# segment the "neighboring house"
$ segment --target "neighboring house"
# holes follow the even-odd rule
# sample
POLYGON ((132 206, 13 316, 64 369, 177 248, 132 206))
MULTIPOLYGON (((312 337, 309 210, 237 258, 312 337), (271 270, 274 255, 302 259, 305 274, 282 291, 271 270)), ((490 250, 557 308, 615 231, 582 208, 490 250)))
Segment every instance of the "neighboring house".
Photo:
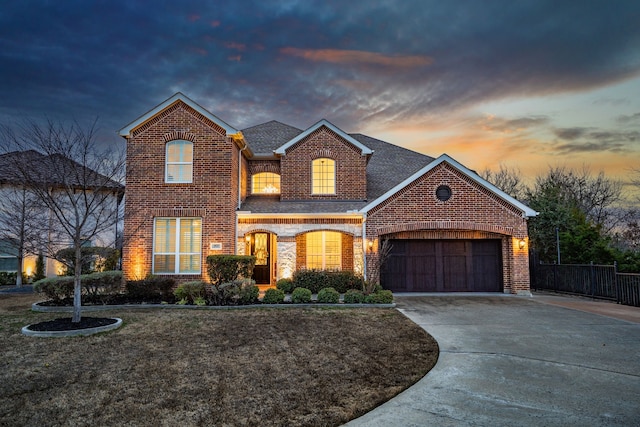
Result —
MULTIPOLYGON (((95 216, 113 213, 113 226, 108 226, 88 239, 82 246, 92 246, 113 247, 119 227, 122 231, 122 225, 118 226, 118 218, 116 214, 124 193, 124 186, 81 165, 65 156, 57 154, 46 155, 34 150, 26 151, 16 151, 0 155, 0 271, 17 272, 19 268, 18 256, 21 248, 24 258, 22 272, 28 277, 34 274, 37 255, 40 253, 44 256, 46 277, 62 274, 63 266, 51 256, 59 250, 70 246, 71 242, 65 231, 58 225, 53 212, 35 195, 30 186, 41 186, 48 188, 51 194, 58 192, 65 194, 75 193, 75 197, 84 197, 82 189, 87 188, 105 193, 103 206, 95 216)), ((91 215, 87 215, 87 229, 91 229, 92 225, 91 215)), ((73 218, 72 206, 69 206, 68 218, 73 218)))
POLYGON ((254 254, 257 258, 254 278, 258 284, 270 285, 300 269, 337 269, 366 274, 367 252, 375 252, 384 238, 391 241, 392 251, 382 274, 382 286, 397 291, 469 291, 529 293, 527 218, 537 213, 503 192, 445 154, 435 159, 361 134, 348 134, 324 119, 304 130, 273 121, 238 131, 181 93, 176 94, 119 131, 127 141, 127 173, 125 211, 136 211, 125 219, 123 266, 126 278, 141 278, 149 274, 174 276, 178 281, 207 279, 205 260, 208 254, 254 254))

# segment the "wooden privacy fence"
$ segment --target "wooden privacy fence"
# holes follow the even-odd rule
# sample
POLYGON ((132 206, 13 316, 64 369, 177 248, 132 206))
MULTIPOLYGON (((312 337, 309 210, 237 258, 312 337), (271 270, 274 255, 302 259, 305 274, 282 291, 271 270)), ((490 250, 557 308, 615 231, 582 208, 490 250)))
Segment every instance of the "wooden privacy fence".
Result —
POLYGON ((531 285, 533 289, 549 290, 586 296, 595 298, 611 300, 621 304, 640 307, 640 274, 617 273, 617 265, 596 265, 592 264, 584 265, 554 264, 532 263, 531 268, 531 285))

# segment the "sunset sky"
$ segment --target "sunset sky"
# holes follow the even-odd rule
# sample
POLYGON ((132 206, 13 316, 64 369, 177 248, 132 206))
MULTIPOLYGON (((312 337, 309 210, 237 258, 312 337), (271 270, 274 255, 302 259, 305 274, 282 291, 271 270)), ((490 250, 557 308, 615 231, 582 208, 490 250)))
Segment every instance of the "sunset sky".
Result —
POLYGON ((610 176, 629 180, 631 167, 640 168, 640 0, 432 1, 428 0, 346 1, 121 1, 4 1, 0 13, 0 121, 10 123, 23 118, 90 121, 97 116, 105 143, 122 144, 115 132, 179 90, 237 129, 276 120, 304 129, 324 118, 350 133, 362 133, 433 156, 447 153, 472 169, 498 168, 500 164, 518 168, 529 178, 544 172, 549 165, 590 166, 594 173, 602 169, 610 176))

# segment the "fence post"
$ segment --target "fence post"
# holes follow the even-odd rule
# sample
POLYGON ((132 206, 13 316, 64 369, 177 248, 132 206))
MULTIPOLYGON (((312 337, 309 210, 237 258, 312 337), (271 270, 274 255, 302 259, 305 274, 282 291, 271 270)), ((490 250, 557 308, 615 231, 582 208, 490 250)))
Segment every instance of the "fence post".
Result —
POLYGON ((595 281, 595 277, 594 264, 592 260, 590 263, 590 292, 592 299, 594 298, 595 294, 594 285, 595 281))
POLYGON ((614 286, 617 304, 620 304, 621 302, 620 292, 618 282, 618 278, 617 261, 614 261, 614 286))

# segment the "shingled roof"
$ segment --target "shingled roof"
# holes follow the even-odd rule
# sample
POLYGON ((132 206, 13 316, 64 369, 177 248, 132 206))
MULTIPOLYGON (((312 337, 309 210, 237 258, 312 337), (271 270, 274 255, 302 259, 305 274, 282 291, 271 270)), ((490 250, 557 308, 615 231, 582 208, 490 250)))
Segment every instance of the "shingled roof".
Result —
POLYGON ((60 154, 45 155, 35 150, 28 150, 24 151, 16 151, 0 155, 0 183, 11 184, 20 184, 27 180, 32 184, 39 185, 82 187, 105 189, 119 191, 124 191, 124 186, 117 182, 60 154))
MULTIPOLYGON (((351 201, 280 201, 278 197, 252 196, 247 197, 241 206, 241 210, 256 213, 344 213, 351 211, 358 210, 396 186, 434 160, 434 158, 361 134, 356 133, 349 136, 373 151, 367 166, 367 199, 351 201)), ((242 130, 245 140, 255 155, 273 155, 273 151, 304 132, 300 129, 275 121, 265 123, 242 130)))

